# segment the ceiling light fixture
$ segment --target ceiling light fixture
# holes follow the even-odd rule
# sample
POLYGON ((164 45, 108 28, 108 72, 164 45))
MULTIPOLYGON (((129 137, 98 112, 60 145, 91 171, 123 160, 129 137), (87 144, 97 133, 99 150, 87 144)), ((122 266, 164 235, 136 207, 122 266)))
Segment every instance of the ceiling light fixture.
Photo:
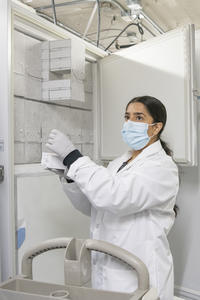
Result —
POLYGON ((127 4, 127 5, 130 9, 131 11, 131 15, 134 16, 139 16, 142 9, 142 7, 141 0, 126 0, 127 4))

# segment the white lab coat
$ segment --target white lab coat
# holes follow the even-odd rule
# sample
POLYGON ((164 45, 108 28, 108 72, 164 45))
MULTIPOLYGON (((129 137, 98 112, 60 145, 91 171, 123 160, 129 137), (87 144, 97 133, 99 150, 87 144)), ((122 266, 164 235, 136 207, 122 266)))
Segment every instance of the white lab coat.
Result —
MULTIPOLYGON (((171 157, 166 154, 161 145, 159 140, 146 148, 132 161, 124 167, 121 171, 117 172, 120 166, 131 157, 131 151, 128 152, 111 162, 107 168, 98 165, 85 156, 80 158, 71 165, 67 175, 76 182, 68 183, 63 179, 63 186, 66 193, 74 206, 85 214, 90 215, 91 211, 91 238, 107 241, 117 245, 131 252, 140 258, 146 265, 150 274, 150 285, 157 288, 161 300, 172 300, 174 283, 173 272, 173 261, 167 238, 167 236, 174 222, 174 207, 179 185, 178 174, 178 170, 171 157)), ((105 254, 94 252, 92 259, 92 283, 94 288, 131 292, 137 288, 137 281, 136 274, 126 265, 105 254)))

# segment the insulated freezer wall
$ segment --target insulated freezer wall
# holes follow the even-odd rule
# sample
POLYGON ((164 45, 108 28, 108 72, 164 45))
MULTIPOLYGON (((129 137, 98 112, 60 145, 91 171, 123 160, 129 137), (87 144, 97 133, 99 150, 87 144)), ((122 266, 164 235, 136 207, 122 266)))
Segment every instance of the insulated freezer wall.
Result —
MULTIPOLYGON (((58 102, 49 103, 42 99, 42 71, 40 57, 39 41, 24 34, 14 31, 14 44, 15 48, 14 57, 14 94, 15 98, 14 103, 14 128, 15 147, 14 151, 16 164, 33 163, 40 163, 42 151, 46 151, 45 145, 49 133, 51 129, 56 128, 69 135, 76 147, 83 153, 93 157, 93 110, 92 112, 93 102, 92 64, 88 62, 85 63, 84 98, 85 102, 69 100, 65 104, 58 102)), ((56 80, 56 76, 52 73, 53 78, 52 87, 54 87, 58 84, 60 79, 56 80)), ((63 88, 69 86, 70 82, 66 79, 61 82, 63 88)), ((44 82, 44 85, 48 85, 48 82, 44 82)))
MULTIPOLYGON (((58 176, 51 172, 46 171, 41 168, 40 164, 42 152, 47 150, 45 146, 46 141, 51 129, 56 128, 68 135, 74 144, 82 153, 93 157, 93 98, 92 65, 86 61, 85 66, 85 71, 86 75, 84 83, 84 92, 85 102, 69 100, 63 104, 56 102, 50 102, 42 100, 42 80, 40 54, 39 50, 40 41, 24 34, 14 31, 14 58, 14 131, 15 189, 14 193, 15 197, 16 230, 25 229, 25 239, 20 248, 16 250, 16 261, 18 273, 20 271, 21 259, 25 251, 34 245, 48 239, 62 236, 89 237, 89 218, 83 215, 74 208, 63 191, 58 176)), ((42 255, 35 260, 33 268, 34 277, 40 280, 63 283, 63 250, 55 250, 44 256, 42 255)), ((53 80, 60 80, 52 72, 53 80)))

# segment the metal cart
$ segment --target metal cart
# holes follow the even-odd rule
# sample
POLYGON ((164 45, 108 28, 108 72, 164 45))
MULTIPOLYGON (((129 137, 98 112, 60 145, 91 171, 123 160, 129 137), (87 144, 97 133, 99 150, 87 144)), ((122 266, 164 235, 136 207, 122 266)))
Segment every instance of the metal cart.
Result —
POLYGON ((1 284, 0 287, 0 300, 59 300, 63 299, 76 300, 159 300, 155 289, 149 289, 149 276, 147 268, 141 260, 129 252, 108 242, 88 239, 87 240, 70 238, 59 238, 46 241, 26 252, 22 261, 22 274, 1 284), (93 289, 87 286, 91 276, 91 251, 98 251, 112 256, 126 263, 134 269, 138 276, 138 289, 131 293, 125 293, 93 289), (62 248, 66 248, 64 260, 64 265, 65 285, 61 285, 36 281, 32 279, 32 262, 35 257, 47 251, 62 248))

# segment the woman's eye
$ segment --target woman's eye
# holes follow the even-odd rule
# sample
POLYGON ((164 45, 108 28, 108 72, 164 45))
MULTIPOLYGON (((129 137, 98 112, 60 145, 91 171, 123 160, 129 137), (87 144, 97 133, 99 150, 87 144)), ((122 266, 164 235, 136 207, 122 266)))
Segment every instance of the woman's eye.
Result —
POLYGON ((139 121, 144 119, 140 116, 138 116, 137 115, 136 120, 138 120, 139 121))
POLYGON ((125 120, 128 120, 130 118, 128 117, 130 116, 126 115, 124 116, 125 120))

